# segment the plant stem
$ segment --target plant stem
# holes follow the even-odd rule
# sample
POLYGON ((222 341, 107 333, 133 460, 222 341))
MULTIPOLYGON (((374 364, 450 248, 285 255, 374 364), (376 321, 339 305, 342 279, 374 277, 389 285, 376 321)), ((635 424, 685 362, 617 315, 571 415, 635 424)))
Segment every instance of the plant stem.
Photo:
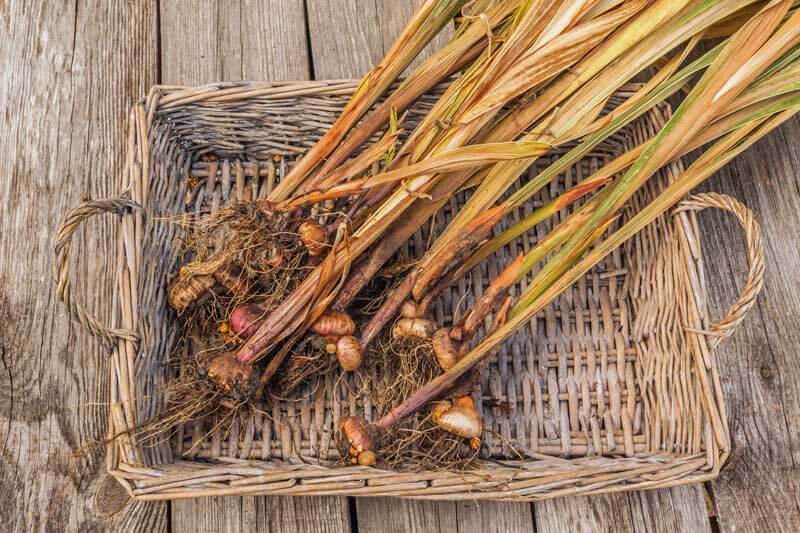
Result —
POLYGON ((269 199, 273 201, 285 200, 305 179, 316 166, 336 148, 350 130, 370 107, 397 78, 408 65, 430 41, 458 12, 467 0, 423 0, 410 20, 380 63, 363 78, 362 82, 334 124, 326 133, 303 157, 271 193, 269 199))

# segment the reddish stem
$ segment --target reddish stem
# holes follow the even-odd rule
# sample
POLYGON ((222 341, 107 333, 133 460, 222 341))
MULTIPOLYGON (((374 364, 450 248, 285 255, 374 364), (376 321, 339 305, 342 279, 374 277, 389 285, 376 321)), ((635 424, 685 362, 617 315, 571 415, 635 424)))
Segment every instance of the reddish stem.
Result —
POLYGON ((299 288, 292 293, 292 298, 286 299, 271 313, 261 323, 257 330, 237 352, 237 357, 241 363, 252 363, 267 349, 269 345, 286 338, 294 332, 297 327, 303 322, 305 311, 313 296, 320 276, 320 269, 317 268, 303 281, 299 288))
POLYGON ((502 217, 504 208, 500 205, 487 210, 468 223, 458 239, 452 240, 443 245, 435 253, 424 258, 416 268, 420 273, 412 291, 415 300, 419 302, 422 298, 430 285, 438 280, 442 274, 453 261, 458 259, 465 253, 473 249, 479 242, 483 240, 502 217))
POLYGON ((462 319, 465 338, 465 342, 469 341, 475 333, 480 325, 488 315, 505 296, 516 281, 522 268, 524 254, 519 254, 516 259, 506 266, 502 272, 494 279, 481 296, 473 305, 471 311, 462 319))
POLYGON ((398 286, 391 291, 388 298, 362 331, 361 339, 362 345, 366 347, 374 338, 396 315, 402 304, 412 293, 416 297, 415 289, 426 286, 423 282, 423 276, 429 284, 436 272, 441 273, 449 262, 479 241, 483 239, 496 222, 496 208, 488 211, 481 216, 478 221, 470 225, 469 233, 460 241, 443 249, 424 264, 415 268, 412 272, 408 274, 398 286))
POLYGON ((417 200, 414 207, 399 223, 395 223, 365 259, 351 273, 345 285, 340 292, 334 304, 335 309, 344 310, 400 247, 412 237, 416 231, 440 209, 449 199, 448 191, 458 187, 469 175, 462 173, 454 173, 445 177, 431 189, 431 194, 436 200, 431 201, 417 200))
POLYGON ((404 277, 402 282, 392 291, 387 299, 363 329, 359 341, 365 349, 374 338, 384 327, 393 318, 397 315, 402 304, 406 299, 411 290, 416 279, 415 271, 404 277))

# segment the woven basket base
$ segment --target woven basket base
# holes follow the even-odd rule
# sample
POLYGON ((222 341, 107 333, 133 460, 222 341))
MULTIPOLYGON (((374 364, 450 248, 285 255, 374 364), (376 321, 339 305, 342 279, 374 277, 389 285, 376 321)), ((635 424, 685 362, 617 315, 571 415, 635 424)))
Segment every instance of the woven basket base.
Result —
MULTIPOLYGON (((237 418, 229 430, 208 432, 203 422, 176 429, 170 441, 146 448, 125 435, 110 446, 109 469, 137 499, 160 499, 229 494, 290 494, 391 495, 419 498, 543 499, 560 495, 662 487, 708 479, 716 475, 730 448, 714 357, 698 336, 685 331, 707 327, 702 265, 693 213, 686 212, 673 219, 666 214, 602 262, 506 343, 474 394, 484 421, 482 464, 476 470, 400 472, 338 464, 338 420, 355 413, 373 420, 377 414, 367 396, 353 396, 353 376, 329 375, 291 401, 273 401, 237 418)), ((140 346, 127 338, 115 342, 111 430, 116 434, 159 412, 159 394, 172 374, 164 363, 186 347, 173 329, 175 318, 165 303, 164 288, 182 260, 182 227, 164 219, 178 217, 189 223, 200 211, 214 211, 229 202, 264 197, 295 160, 330 126, 355 86, 352 82, 278 84, 232 83, 185 89, 158 87, 131 112, 129 153, 126 175, 134 200, 145 208, 122 216, 119 246, 119 311, 115 326, 139 332, 140 346)), ((578 182, 617 155, 651 137, 670 114, 662 104, 596 148, 510 217, 496 232, 578 182)), ((568 214, 566 210, 544 222, 476 268, 460 283, 444 293, 434 308, 435 319, 444 324, 458 318, 508 260, 531 247, 568 214)), ((409 242, 402 252, 409 258, 421 252, 465 199, 461 194, 409 242)), ((677 161, 659 172, 627 207, 629 216, 679 174, 682 165, 677 161)), ((407 120, 414 122, 435 99, 431 94, 413 109, 407 120)), ((560 152, 539 159, 529 172, 532 176, 558 157, 560 152)), ((632 90, 627 86, 612 98, 611 105, 619 104, 632 90)))

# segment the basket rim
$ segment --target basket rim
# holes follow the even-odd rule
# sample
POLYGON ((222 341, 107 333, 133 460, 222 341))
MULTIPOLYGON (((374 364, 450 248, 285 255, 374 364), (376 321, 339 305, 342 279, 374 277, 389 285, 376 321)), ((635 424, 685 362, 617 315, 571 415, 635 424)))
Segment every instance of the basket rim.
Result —
MULTIPOLYGON (((730 440, 714 354, 693 340, 702 356, 704 408, 715 421, 713 445, 702 454, 686 455, 664 452, 631 457, 575 457, 568 459, 543 455, 527 461, 496 461, 469 472, 425 471, 417 473, 399 472, 356 466, 322 466, 312 464, 221 458, 212 462, 183 460, 147 467, 141 466, 142 448, 125 435, 108 444, 107 471, 124 486, 131 498, 141 500, 163 500, 228 494, 245 495, 273 494, 395 496, 423 499, 478 499, 530 501, 564 495, 591 494, 674 486, 716 478, 729 453, 730 440), (555 472, 550 490, 541 489, 544 470, 555 472), (593 465, 597 459, 614 462, 614 467, 593 465), (228 488, 218 488, 219 481, 228 483, 228 488), (591 475, 605 472, 599 480, 591 475), (194 480, 190 487, 185 486, 187 480, 194 480), (124 457, 135 457, 133 464, 124 457)), ((324 80, 320 81, 244 82, 221 82, 197 86, 155 85, 144 99, 133 106, 128 118, 129 136, 123 186, 127 189, 137 181, 149 183, 147 133, 157 111, 203 101, 221 101, 251 98, 282 98, 302 96, 348 95, 358 86, 359 80, 324 80)), ((111 407, 109 411, 109 434, 114 436, 114 428, 125 428, 126 411, 131 410, 136 348, 134 340, 120 338, 112 350, 111 387, 111 407)), ((700 331, 709 320, 701 303, 706 300, 701 261, 684 252, 687 278, 695 298, 691 303, 696 329, 700 331)), ((129 230, 140 214, 128 211, 119 220, 118 254, 134 258, 142 243, 131 242, 129 230)), ((675 225, 683 247, 699 242, 695 224, 679 222, 675 225)), ((132 319, 123 307, 123 297, 114 294, 114 324, 132 319)), ((656 107, 668 115, 671 111, 668 104, 662 103, 656 107)), ((641 84, 625 84, 619 92, 632 90, 641 84)), ((682 169, 680 160, 669 164, 672 169, 682 169)))

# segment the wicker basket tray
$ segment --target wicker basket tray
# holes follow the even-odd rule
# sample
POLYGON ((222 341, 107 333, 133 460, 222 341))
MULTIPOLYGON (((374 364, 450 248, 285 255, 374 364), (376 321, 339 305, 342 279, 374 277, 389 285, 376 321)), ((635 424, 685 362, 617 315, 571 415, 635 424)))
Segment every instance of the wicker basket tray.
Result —
MULTIPOLYGON (((189 348, 180 342, 163 289, 181 262, 182 226, 165 220, 177 217, 189 221, 201 210, 214 210, 228 202, 265 196, 296 158, 319 138, 343 107, 356 81, 279 83, 225 83, 192 88, 159 86, 131 110, 121 198, 86 202, 68 214, 59 234, 55 271, 58 292, 71 314, 109 349, 112 358, 109 435, 121 435, 108 447, 107 468, 135 499, 156 500, 230 494, 379 495, 440 499, 508 499, 535 500, 570 494, 585 494, 671 486, 715 478, 731 448, 714 348, 743 318, 761 286, 763 259, 759 231, 749 211, 730 198, 712 194, 685 201, 672 215, 665 215, 611 255, 507 342, 474 394, 485 425, 481 467, 476 470, 403 472, 344 465, 338 458, 339 419, 352 414, 376 417, 369 400, 350 396, 345 378, 330 377, 296 401, 268 402, 260 411, 238 417, 229 431, 208 433, 198 424, 176 428, 170 440, 145 448, 125 431, 160 410, 159 393, 170 378, 169 356, 189 348), (707 315, 703 266, 694 211, 713 206, 731 211, 744 226, 750 270, 743 294, 724 319, 712 326, 707 315), (71 236, 84 220, 98 213, 119 212, 117 287, 111 328, 100 323, 72 298, 69 279, 71 236)), ((519 211, 515 217, 577 182, 615 155, 651 137, 669 115, 668 106, 660 105, 597 148, 519 211)), ((546 221, 473 271, 468 280, 446 292, 435 306, 436 319, 445 322, 458 315, 506 260, 532 245, 567 212, 546 221)), ((630 213, 679 174, 682 165, 677 161, 659 172, 628 206, 630 213)), ((428 241, 427 228, 408 243, 406 254, 418 253, 428 241)), ((433 100, 434 94, 418 103, 409 118, 413 123, 433 100)), ((448 207, 438 214, 432 231, 440 231, 453 210, 448 207)), ((544 168, 557 154, 542 158, 529 172, 544 168)), ((611 106, 630 93, 630 86, 615 94, 611 106)))

